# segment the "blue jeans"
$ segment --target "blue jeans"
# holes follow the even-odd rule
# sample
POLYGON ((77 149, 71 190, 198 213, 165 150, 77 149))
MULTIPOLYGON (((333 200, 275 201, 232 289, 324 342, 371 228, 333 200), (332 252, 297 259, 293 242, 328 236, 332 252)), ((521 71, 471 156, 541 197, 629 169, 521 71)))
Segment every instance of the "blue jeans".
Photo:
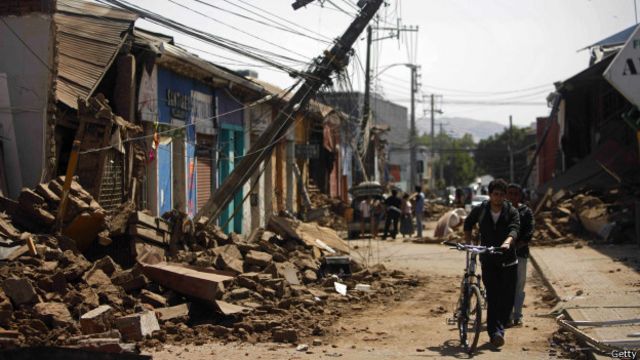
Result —
POLYGON ((417 237, 420 238, 422 238, 422 233, 423 227, 422 223, 423 217, 423 212, 421 211, 416 211, 416 215, 415 213, 416 219, 417 237))
POLYGON ((522 257, 518 257, 517 272, 517 279, 515 292, 514 305, 512 317, 513 320, 521 320, 523 316, 522 313, 522 308, 524 303, 525 295, 525 288, 527 269, 527 264, 528 258, 522 257))

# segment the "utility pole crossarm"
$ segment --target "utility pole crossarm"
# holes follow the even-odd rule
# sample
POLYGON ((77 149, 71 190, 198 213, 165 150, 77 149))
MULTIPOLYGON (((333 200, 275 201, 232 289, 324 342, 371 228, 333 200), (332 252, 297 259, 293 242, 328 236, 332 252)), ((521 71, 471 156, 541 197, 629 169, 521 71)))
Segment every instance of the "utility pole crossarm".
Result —
POLYGON ((300 110, 305 108, 311 98, 315 96, 320 87, 328 81, 332 72, 343 68, 347 62, 347 57, 354 43, 382 4, 383 0, 369 0, 362 8, 360 13, 341 37, 334 45, 316 64, 312 65, 304 82, 291 99, 255 142, 251 146, 247 153, 199 211, 194 218, 196 222, 207 216, 207 224, 210 224, 217 219, 236 194, 258 169, 261 163, 268 158, 280 139, 284 137, 290 127, 295 121, 295 114, 300 110))

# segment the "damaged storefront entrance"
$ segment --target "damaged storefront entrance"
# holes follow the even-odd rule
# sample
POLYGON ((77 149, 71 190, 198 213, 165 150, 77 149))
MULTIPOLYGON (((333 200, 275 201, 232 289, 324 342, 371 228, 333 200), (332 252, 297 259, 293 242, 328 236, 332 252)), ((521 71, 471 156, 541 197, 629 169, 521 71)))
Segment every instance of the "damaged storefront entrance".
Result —
MULTIPOLYGON (((237 161, 242 157, 244 150, 244 134, 241 128, 224 123, 221 127, 219 140, 221 152, 219 165, 220 167, 220 183, 231 173, 237 161)), ((225 232, 232 232, 241 233, 242 229, 242 220, 243 216, 241 208, 236 211, 236 207, 242 205, 243 191, 241 190, 234 195, 234 199, 225 210, 220 217, 220 224, 225 232)))

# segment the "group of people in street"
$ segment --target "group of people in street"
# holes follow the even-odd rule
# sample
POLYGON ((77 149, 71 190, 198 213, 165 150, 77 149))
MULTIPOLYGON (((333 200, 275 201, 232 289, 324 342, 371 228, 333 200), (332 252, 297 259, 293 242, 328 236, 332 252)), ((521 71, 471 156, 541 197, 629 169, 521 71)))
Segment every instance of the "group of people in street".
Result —
POLYGON ((529 255, 529 243, 532 237, 534 227, 532 210, 523 202, 523 189, 517 184, 507 184, 503 179, 496 179, 489 184, 489 200, 473 208, 465 220, 464 225, 465 238, 467 242, 487 246, 499 247, 504 251, 498 255, 481 254, 482 280, 486 289, 487 303, 487 330, 492 344, 498 348, 505 344, 505 328, 522 325, 522 308, 524 303, 527 260, 529 255), (479 239, 473 238, 472 233, 473 228, 477 223, 479 239))
MULTIPOLYGON (((508 184, 504 179, 495 179, 488 186, 489 199, 474 207, 464 220, 465 242, 501 248, 502 252, 496 255, 482 254, 480 258, 483 282, 486 290, 487 304, 487 330, 492 344, 497 347, 503 346, 505 341, 505 329, 512 326, 521 326, 523 317, 522 310, 524 302, 527 265, 529 254, 529 243, 532 237, 534 228, 533 212, 529 206, 524 203, 524 191, 517 183, 508 184), (477 237, 473 238, 473 228, 478 225, 477 237)), ((418 238, 422 238, 425 195, 420 186, 416 186, 414 194, 404 193, 401 198, 397 190, 392 190, 390 195, 385 199, 376 199, 368 198, 359 202, 359 210, 361 215, 360 236, 364 237, 367 224, 371 226, 370 231, 373 238, 377 238, 380 222, 385 219, 382 240, 390 236, 394 238, 400 233, 403 237, 414 233, 413 217, 415 221, 418 238)))
POLYGON ((406 193, 399 197, 398 191, 393 189, 388 197, 384 200, 380 199, 367 198, 360 201, 358 208, 360 215, 360 237, 364 237, 367 229, 367 225, 370 225, 370 233, 373 238, 378 238, 378 230, 382 220, 385 220, 382 240, 390 236, 395 239, 399 232, 403 236, 411 236, 414 232, 413 218, 415 217, 417 234, 418 238, 422 238, 425 199, 425 195, 420 186, 416 186, 413 194, 406 193))

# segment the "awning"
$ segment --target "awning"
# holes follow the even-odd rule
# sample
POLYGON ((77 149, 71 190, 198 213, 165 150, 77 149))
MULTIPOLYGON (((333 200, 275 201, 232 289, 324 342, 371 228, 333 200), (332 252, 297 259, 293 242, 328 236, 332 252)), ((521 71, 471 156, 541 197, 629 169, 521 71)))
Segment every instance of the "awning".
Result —
POLYGON ((130 12, 81 0, 58 0, 54 20, 57 29, 56 38, 58 45, 56 91, 57 99, 73 109, 77 109, 77 98, 86 99, 91 96, 115 58, 137 16, 130 12))

